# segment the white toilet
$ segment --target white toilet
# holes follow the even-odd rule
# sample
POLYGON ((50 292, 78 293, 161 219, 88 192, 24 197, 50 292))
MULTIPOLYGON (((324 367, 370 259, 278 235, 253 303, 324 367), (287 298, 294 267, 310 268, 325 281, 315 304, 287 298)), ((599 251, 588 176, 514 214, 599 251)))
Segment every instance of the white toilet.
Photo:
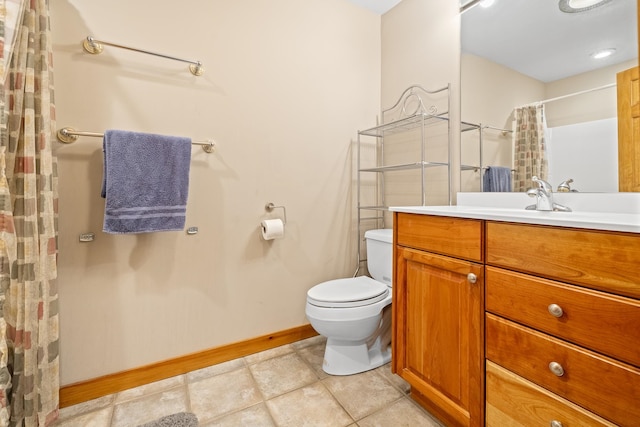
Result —
POLYGON ((365 276, 327 281, 319 284, 310 289, 307 294, 306 315, 314 329, 321 335, 327 337, 323 366, 325 372, 332 375, 351 375, 379 367, 391 360, 391 346, 392 256, 392 230, 388 229, 368 230, 365 234, 367 250, 367 265, 369 273, 373 278, 365 276))

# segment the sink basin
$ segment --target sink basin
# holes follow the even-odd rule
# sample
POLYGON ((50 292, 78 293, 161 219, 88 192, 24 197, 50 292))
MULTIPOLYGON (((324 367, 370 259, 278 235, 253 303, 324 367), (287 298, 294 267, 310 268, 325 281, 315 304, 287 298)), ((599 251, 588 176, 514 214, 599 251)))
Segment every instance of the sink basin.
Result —
MULTIPOLYGON (((640 193, 577 193, 554 193, 554 202, 569 207, 575 212, 632 213, 640 215, 640 193)), ((520 209, 532 204, 534 200, 525 193, 463 193, 457 193, 457 204, 463 206, 474 206, 478 207, 520 209)))

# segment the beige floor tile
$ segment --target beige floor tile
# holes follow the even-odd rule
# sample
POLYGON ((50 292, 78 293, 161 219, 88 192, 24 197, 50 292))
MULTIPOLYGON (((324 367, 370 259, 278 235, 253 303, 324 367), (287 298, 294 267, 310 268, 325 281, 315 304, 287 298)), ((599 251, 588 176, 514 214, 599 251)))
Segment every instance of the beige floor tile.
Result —
POLYGON ((317 376, 296 353, 285 355, 248 366, 265 399, 271 398, 307 385, 318 380, 317 376))
POLYGON ((244 360, 241 358, 225 362, 214 365, 201 369, 187 373, 187 380, 190 382, 198 381, 198 380, 233 371, 242 368, 246 366, 244 360))
POLYGON ((217 419, 205 424, 200 423, 200 427, 243 427, 247 426, 254 427, 276 427, 264 403, 259 404, 243 410, 217 419))
POLYGON ((55 427, 134 427, 177 412, 190 411, 198 417, 201 427, 288 427, 310 426, 345 427, 408 426, 443 427, 406 395, 411 391, 409 385, 398 376, 390 372, 390 364, 365 373, 349 376, 328 376, 322 369, 326 337, 316 336, 306 340, 216 365, 126 391, 62 409, 55 427))
POLYGON ((380 374, 372 370, 360 374, 348 376, 331 376, 322 381, 339 402, 356 421, 380 409, 403 396, 403 394, 392 385, 380 374))
POLYGON ((132 388, 116 394, 115 402, 116 404, 141 397, 141 396, 153 394, 158 392, 172 389, 184 385, 185 382, 184 375, 172 377, 163 380, 154 382, 138 387, 132 388))
POLYGON ((88 401, 71 406, 63 408, 60 411, 58 419, 60 421, 75 417, 81 414, 87 413, 100 410, 111 405, 114 401, 115 395, 110 395, 88 401))
POLYGON ((359 427, 387 427, 391 426, 396 427, 445 427, 412 402, 409 397, 404 397, 394 404, 357 422, 359 427))
POLYGON ((351 425, 354 422, 324 386, 320 382, 312 385, 302 388, 267 401, 266 403, 278 427, 298 427, 303 426, 326 427, 343 427, 351 425))
POLYGON ((192 412, 196 414, 201 423, 209 421, 226 414, 255 405, 263 399, 247 368, 243 368, 238 370, 207 378, 188 384, 192 412))
POLYGON ((323 371, 322 367, 324 359, 324 355, 326 344, 326 340, 324 340, 314 344, 298 349, 297 352, 312 368, 318 377, 322 379, 328 377, 329 375, 323 371))
POLYGON ((296 350, 298 350, 306 347, 320 344, 323 345, 326 343, 327 338, 321 335, 316 335, 316 336, 299 341, 292 343, 291 346, 296 350))
POLYGON ((384 377, 405 394, 409 394, 411 390, 411 385, 399 376, 391 372, 391 365, 392 364, 388 363, 376 369, 376 371, 384 377))
POLYGON ((174 413, 188 411, 187 404, 188 406, 185 387, 179 387, 174 389, 142 397, 138 399, 132 400, 115 405, 113 414, 112 427, 130 427, 140 425, 174 413))
POLYGON ((111 427, 111 419, 113 408, 109 406, 105 408, 93 411, 73 418, 59 419, 54 425, 54 427, 111 427))
POLYGON ((244 357, 247 364, 253 364, 257 363, 276 357, 277 357, 294 352, 294 348, 289 344, 277 347, 247 356, 244 357))

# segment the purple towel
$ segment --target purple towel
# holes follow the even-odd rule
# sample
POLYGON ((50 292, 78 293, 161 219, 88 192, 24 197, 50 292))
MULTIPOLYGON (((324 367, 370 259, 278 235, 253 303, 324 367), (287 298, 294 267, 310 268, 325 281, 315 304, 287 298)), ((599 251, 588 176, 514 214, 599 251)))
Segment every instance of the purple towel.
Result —
POLYGON ((115 234, 127 234, 161 231, 184 230, 191 156, 191 142, 190 138, 158 135, 116 130, 106 130, 104 137, 104 169, 102 189, 102 197, 106 198, 103 232, 115 234))

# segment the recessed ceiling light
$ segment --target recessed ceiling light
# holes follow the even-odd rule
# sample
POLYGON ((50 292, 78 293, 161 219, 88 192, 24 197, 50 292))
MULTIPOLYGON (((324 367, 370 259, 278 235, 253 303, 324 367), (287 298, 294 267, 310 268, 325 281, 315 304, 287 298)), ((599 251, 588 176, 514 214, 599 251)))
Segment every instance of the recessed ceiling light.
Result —
POLYGON ((594 59, 602 59, 610 56, 615 53, 616 49, 614 48, 607 48, 609 49, 604 49, 593 53, 591 56, 594 59))
POLYGON ((480 1, 480 6, 486 8, 487 8, 491 6, 495 3, 495 0, 484 0, 480 1))
POLYGON ((569 13, 575 13, 587 11, 603 5, 613 0, 559 0, 559 7, 562 12, 569 13))

